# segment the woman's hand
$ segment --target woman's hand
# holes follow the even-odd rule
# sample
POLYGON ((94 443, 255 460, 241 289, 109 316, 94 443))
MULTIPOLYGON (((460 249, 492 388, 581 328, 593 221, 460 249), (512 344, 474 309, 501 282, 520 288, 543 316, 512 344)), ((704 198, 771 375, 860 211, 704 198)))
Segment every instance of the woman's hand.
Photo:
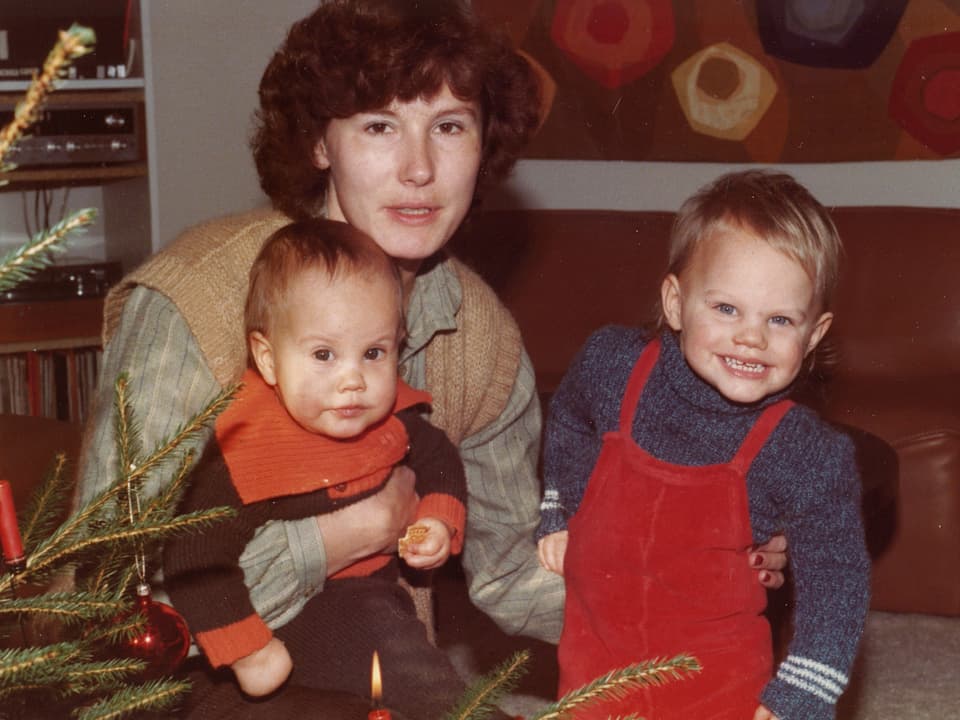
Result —
POLYGON ((274 637, 262 648, 234 662, 231 667, 243 692, 252 697, 260 697, 270 694, 281 686, 292 670, 292 660, 283 642, 274 637))
POLYGON ((559 531, 545 536, 538 541, 538 559, 543 567, 559 575, 563 576, 563 564, 568 541, 568 531, 559 531))
POLYGON ((384 488, 374 495, 334 512, 317 516, 317 522, 323 538, 326 555, 328 577, 360 559, 376 554, 396 552, 397 541, 404 533, 408 525, 414 521, 418 502, 414 489, 415 475, 411 469, 399 465, 393 471, 384 488))
POLYGON ((438 519, 429 517, 425 517, 417 520, 416 524, 427 528, 427 535, 422 541, 415 543, 406 543, 401 556, 409 566, 418 569, 433 569, 443 564, 449 556, 451 548, 452 533, 445 523, 438 519))
POLYGON ((757 571, 760 584, 769 589, 778 589, 784 584, 784 575, 783 570, 788 564, 787 553, 787 541, 784 535, 775 535, 764 544, 754 547, 753 551, 749 553, 748 557, 751 567, 757 571))

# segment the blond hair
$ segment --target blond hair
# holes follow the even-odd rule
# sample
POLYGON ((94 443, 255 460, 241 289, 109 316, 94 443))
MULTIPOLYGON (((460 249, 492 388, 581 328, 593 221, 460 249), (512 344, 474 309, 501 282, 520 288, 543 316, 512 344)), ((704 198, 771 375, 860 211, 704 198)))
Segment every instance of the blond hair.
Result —
POLYGON ((671 233, 667 273, 678 275, 685 269, 699 244, 715 230, 734 226, 748 229, 777 249, 795 259, 805 270, 811 279, 821 310, 828 310, 838 281, 842 247, 839 235, 827 209, 813 197, 809 191, 788 174, 763 170, 753 169, 725 174, 704 187, 683 203, 676 216, 671 233))

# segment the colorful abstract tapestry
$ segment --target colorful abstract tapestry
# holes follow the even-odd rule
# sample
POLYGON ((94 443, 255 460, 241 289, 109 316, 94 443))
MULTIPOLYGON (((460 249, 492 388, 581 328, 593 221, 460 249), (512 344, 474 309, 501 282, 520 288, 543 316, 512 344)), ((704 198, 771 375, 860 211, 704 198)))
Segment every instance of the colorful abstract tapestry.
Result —
POLYGON ((519 46, 542 70, 552 107, 527 156, 542 158, 725 162, 835 162, 960 157, 960 0, 472 0, 476 12, 505 27, 519 46))

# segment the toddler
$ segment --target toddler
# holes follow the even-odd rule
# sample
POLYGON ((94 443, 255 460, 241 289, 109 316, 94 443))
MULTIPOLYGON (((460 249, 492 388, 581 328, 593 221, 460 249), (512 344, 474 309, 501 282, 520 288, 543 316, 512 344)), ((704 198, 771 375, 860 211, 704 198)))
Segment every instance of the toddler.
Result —
POLYGON ((722 176, 682 205, 672 231, 668 271, 661 288, 661 331, 653 337, 639 329, 609 327, 596 332, 580 351, 551 402, 545 441, 545 491, 537 537, 541 564, 564 576, 567 595, 559 654, 561 695, 619 666, 685 652, 695 655, 704 669, 693 677, 639 690, 577 716, 595 718, 635 712, 649 720, 688 718, 720 720, 824 720, 834 717, 836 701, 846 686, 868 606, 869 567, 860 512, 860 485, 852 441, 790 398, 791 388, 832 323, 829 301, 837 279, 841 245, 828 212, 788 175, 751 170, 722 176), (795 589, 794 632, 787 655, 772 678, 772 650, 763 589, 754 581, 745 557, 752 546, 782 531, 788 539, 795 589))

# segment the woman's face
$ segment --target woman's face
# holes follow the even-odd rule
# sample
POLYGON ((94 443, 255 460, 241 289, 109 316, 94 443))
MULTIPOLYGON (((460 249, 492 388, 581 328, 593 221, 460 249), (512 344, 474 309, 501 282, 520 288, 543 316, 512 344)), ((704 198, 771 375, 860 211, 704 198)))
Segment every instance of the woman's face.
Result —
POLYGON ((346 221, 369 235, 408 272, 415 272, 420 263, 444 245, 454 233, 470 208, 481 160, 482 122, 478 103, 458 100, 445 84, 433 99, 404 102, 395 100, 382 109, 331 121, 324 136, 315 146, 314 161, 317 167, 330 170, 327 191, 327 215, 330 219, 346 221))

